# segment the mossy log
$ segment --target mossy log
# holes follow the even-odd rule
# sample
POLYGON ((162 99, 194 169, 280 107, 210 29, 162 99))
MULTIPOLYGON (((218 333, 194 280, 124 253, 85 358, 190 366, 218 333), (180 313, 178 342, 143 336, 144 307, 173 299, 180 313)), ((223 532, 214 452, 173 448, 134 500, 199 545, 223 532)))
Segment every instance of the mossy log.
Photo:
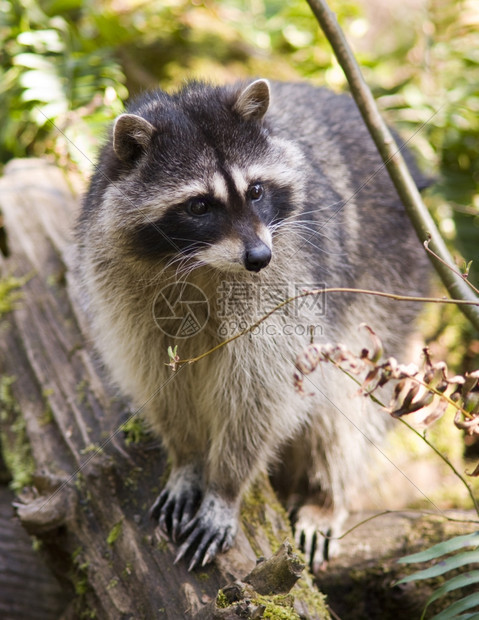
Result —
MULTIPOLYGON (((175 620, 196 616, 215 599, 221 587, 244 578, 255 567, 257 556, 270 557, 290 534, 288 523, 266 479, 258 481, 243 503, 241 530, 234 548, 203 570, 189 573, 185 563, 173 564, 176 549, 149 519, 148 510, 166 478, 167 461, 158 441, 141 434, 139 441, 128 443, 121 425, 129 415, 129 408, 110 385, 91 345, 71 267, 71 230, 79 202, 62 171, 44 160, 16 160, 7 165, 0 183, 0 210, 4 218, 8 255, 2 262, 3 275, 24 278, 20 298, 1 324, 0 365, 3 382, 2 424, 2 442, 5 459, 15 480, 29 481, 15 502, 17 515, 26 531, 36 537, 69 602, 62 618, 168 618, 175 620), (8 451, 21 441, 23 458, 9 458, 8 451)), ((294 601, 290 616, 316 619, 329 618, 323 599, 305 573, 292 590, 294 601)))

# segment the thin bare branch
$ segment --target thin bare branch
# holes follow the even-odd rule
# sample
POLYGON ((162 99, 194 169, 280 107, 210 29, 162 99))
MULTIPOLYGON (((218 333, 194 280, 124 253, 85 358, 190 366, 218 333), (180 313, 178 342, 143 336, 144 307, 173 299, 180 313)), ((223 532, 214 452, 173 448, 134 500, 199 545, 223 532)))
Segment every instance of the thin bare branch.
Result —
POLYGON ((452 270, 456 275, 464 280, 470 287, 475 293, 479 295, 479 289, 472 284, 468 279, 468 273, 462 273, 458 270, 453 268, 449 264, 444 261, 429 247, 430 239, 427 239, 423 244, 427 252, 433 256, 437 260, 441 262, 448 268, 452 270))
POLYGON ((312 289, 299 294, 284 300, 263 316, 257 321, 233 336, 221 342, 210 349, 195 357, 186 359, 179 359, 175 351, 175 355, 173 358, 173 351, 169 353, 170 361, 168 364, 175 370, 182 365, 187 364, 194 363, 208 356, 233 341, 253 331, 263 322, 276 312, 288 304, 293 302, 301 298, 320 294, 345 293, 350 293, 368 295, 383 297, 399 301, 426 303, 439 303, 456 304, 460 306, 479 306, 479 297, 474 300, 440 298, 432 297, 408 296, 384 292, 365 289, 359 289, 343 287, 333 287, 322 289, 312 289))

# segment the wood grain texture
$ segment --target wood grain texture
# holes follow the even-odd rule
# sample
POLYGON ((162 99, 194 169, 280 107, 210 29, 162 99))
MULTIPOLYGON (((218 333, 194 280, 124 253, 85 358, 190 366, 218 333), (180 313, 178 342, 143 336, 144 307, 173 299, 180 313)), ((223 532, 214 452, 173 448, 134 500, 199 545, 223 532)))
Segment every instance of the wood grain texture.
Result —
POLYGON ((4 620, 52 620, 58 618, 67 604, 67 599, 59 584, 47 567, 38 552, 33 551, 32 541, 15 517, 12 507, 14 497, 12 492, 5 487, 0 487, 0 617, 4 620))

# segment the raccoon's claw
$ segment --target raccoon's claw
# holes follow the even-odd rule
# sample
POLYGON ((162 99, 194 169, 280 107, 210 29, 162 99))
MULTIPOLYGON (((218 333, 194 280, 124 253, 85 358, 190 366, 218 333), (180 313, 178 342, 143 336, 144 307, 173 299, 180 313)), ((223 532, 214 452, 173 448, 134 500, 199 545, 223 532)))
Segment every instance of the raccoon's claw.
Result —
POLYGON ((347 511, 339 511, 335 514, 330 512, 326 512, 318 506, 314 505, 305 505, 300 508, 294 527, 295 541, 300 550, 304 553, 309 564, 313 574, 318 574, 326 565, 329 560, 338 554, 340 547, 339 541, 336 539, 340 534, 347 515, 347 511))
POLYGON ((162 509, 167 499, 168 495, 167 491, 163 490, 161 494, 157 498, 154 503, 151 507, 149 511, 149 517, 154 520, 159 521, 162 513, 162 509))
POLYGON ((177 496, 172 494, 167 491, 163 491, 155 502, 150 510, 150 515, 153 519, 158 521, 159 526, 175 543, 182 536, 184 527, 190 522, 195 513, 201 495, 199 491, 189 494, 184 494, 177 496))
POLYGON ((234 533, 232 527, 228 527, 212 534, 211 530, 201 529, 199 533, 196 528, 199 524, 194 520, 194 529, 188 538, 181 546, 175 559, 175 564, 196 547, 195 551, 188 567, 188 571, 192 571, 196 568, 205 566, 213 560, 219 552, 225 552, 231 547, 234 541, 234 533))
POLYGON ((200 566, 204 566, 213 560, 218 553, 227 551, 233 544, 238 526, 237 507, 212 493, 206 495, 197 514, 187 525, 183 530, 183 536, 187 537, 179 549, 175 560, 175 564, 187 555, 194 553, 187 569, 191 571, 200 566))
POLYGON ((295 541, 298 547, 304 554, 312 572, 316 574, 325 567, 329 559, 329 538, 331 535, 331 529, 323 530, 319 530, 315 527, 308 527, 300 530, 295 530, 295 541))
POLYGON ((176 473, 171 476, 165 488, 154 503, 150 510, 150 517, 158 521, 159 526, 175 543, 183 534, 183 530, 189 523, 193 517, 197 509, 201 496, 201 492, 197 478, 189 476, 184 474, 176 473))

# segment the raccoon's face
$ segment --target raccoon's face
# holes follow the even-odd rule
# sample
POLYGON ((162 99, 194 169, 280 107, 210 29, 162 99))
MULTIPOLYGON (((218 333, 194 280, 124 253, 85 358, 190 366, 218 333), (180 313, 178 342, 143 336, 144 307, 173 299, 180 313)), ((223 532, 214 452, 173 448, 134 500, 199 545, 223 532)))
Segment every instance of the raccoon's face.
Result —
POLYGON ((272 230, 298 207, 302 188, 301 153, 293 144, 275 136, 264 118, 269 105, 270 95, 269 84, 264 80, 259 80, 239 91, 235 91, 195 85, 173 97, 161 93, 140 103, 135 114, 122 114, 115 123, 113 135, 113 150, 126 172, 107 192, 109 203, 120 209, 122 232, 127 239, 129 249, 137 258, 145 260, 172 260, 178 255, 225 271, 259 271, 268 265, 274 252, 272 230))

